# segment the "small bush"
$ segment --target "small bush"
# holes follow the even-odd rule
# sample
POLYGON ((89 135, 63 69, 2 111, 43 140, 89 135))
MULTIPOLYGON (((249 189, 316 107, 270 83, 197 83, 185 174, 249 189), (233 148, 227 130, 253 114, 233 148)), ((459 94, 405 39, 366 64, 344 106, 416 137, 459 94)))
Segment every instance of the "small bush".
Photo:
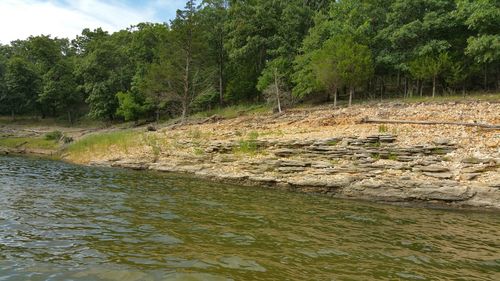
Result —
POLYGON ((198 139, 202 138, 203 135, 200 129, 196 128, 197 129, 193 129, 188 132, 188 136, 192 139, 198 139))
POLYGON ((378 127, 379 133, 387 133, 389 130, 387 125, 379 125, 379 129, 378 127))
POLYGON ((329 146, 335 146, 340 142, 337 140, 331 140, 333 141, 328 141, 327 144, 329 146))
POLYGON ((388 159, 391 160, 396 161, 398 160, 398 156, 396 155, 397 154, 391 153, 388 155, 388 159))
POLYGON ((240 153, 255 154, 259 149, 258 143, 257 140, 259 136, 259 133, 255 131, 252 131, 247 134, 247 139, 243 139, 239 141, 238 146, 234 149, 236 153, 240 153))
POLYGON ((45 135, 45 140, 49 140, 58 141, 63 137, 63 133, 60 131, 53 131, 46 134, 45 135))

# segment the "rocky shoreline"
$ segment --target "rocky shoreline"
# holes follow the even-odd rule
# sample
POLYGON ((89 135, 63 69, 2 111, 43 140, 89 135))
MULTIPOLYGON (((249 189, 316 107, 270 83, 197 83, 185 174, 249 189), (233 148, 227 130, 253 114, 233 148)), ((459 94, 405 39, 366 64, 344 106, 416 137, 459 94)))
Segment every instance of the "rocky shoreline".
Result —
MULTIPOLYGON (((59 154, 64 161, 79 164, 156 171, 188 175, 212 181, 248 186, 265 187, 299 192, 320 194, 340 198, 358 199, 399 204, 439 206, 449 208, 467 208, 500 210, 500 130, 448 124, 455 121, 498 125, 500 121, 500 103, 492 102, 468 101, 466 102, 406 104, 397 103, 389 104, 358 105, 348 108, 322 107, 290 110, 280 115, 267 114, 247 116, 226 119, 218 117, 182 125, 167 125, 150 130, 145 127, 137 128, 118 144, 112 143, 97 147, 90 146, 78 153, 63 151, 59 154), (362 124, 367 116, 380 119, 396 118, 412 121, 431 121, 437 123, 432 125, 406 124, 362 124)), ((54 154, 54 151, 31 151, 21 147, 7 152, 17 154, 54 154)), ((64 133, 76 139, 84 138, 79 130, 73 129, 64 133)), ((112 129, 90 133, 101 135, 116 129, 112 129)))
POLYGON ((459 163, 450 163, 447 155, 456 150, 456 145, 445 139, 436 140, 432 145, 399 146, 395 135, 381 134, 361 138, 351 137, 296 141, 263 141, 255 140, 254 144, 260 156, 250 158, 234 156, 234 152, 240 144, 236 142, 214 142, 205 147, 203 155, 186 157, 180 161, 172 159, 151 162, 117 158, 105 161, 93 161, 91 165, 119 167, 137 170, 151 170, 163 172, 191 174, 204 179, 247 186, 260 186, 309 193, 316 193, 341 198, 364 199, 374 201, 398 203, 421 203, 451 207, 467 207, 500 209, 500 181, 494 180, 486 183, 476 181, 477 177, 499 175, 500 159, 490 158, 465 158, 459 163), (232 168, 234 172, 228 172, 228 168, 232 168))

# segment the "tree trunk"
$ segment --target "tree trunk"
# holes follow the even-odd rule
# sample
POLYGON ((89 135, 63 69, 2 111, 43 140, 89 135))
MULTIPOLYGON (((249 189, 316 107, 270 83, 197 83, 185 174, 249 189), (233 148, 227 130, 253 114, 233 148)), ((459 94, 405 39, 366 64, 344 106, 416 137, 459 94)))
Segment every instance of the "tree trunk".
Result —
POLYGON ((156 123, 159 123, 160 121, 160 109, 161 108, 157 107, 156 112, 156 123))
POLYGON ((15 115, 14 110, 11 110, 11 117, 12 121, 15 121, 15 115))
POLYGON ((401 85, 400 72, 398 69, 397 76, 397 89, 399 93, 401 87, 400 87, 401 85))
POLYGON ((219 100, 221 108, 224 104, 224 84, 223 86, 224 74, 223 72, 224 68, 224 55, 223 44, 224 38, 222 32, 220 33, 219 52, 219 100))
POLYGON ((187 108, 189 97, 189 91, 190 87, 189 78, 190 74, 191 56, 191 47, 189 46, 187 50, 185 70, 183 82, 184 84, 184 89, 182 101, 182 124, 184 124, 186 118, 187 108))
POLYGON ((187 112, 187 103, 183 102, 182 105, 182 109, 181 124, 185 124, 187 112))
POLYGON ((349 105, 347 106, 351 107, 352 103, 352 100, 354 92, 354 87, 350 87, 349 90, 349 105))
POLYGON ((278 82, 277 69, 276 67, 274 72, 275 86, 276 96, 278 108, 279 113, 282 113, 280 98, 280 94, 278 82))
POLYGON ((485 91, 489 90, 488 89, 487 80, 488 71, 487 66, 485 63, 484 72, 484 82, 483 80, 484 85, 484 87, 483 85, 485 91))
POLYGON ((68 112, 68 120, 70 125, 73 125, 73 121, 71 113, 72 112, 68 110, 67 114, 68 112))
POLYGON ((381 78, 381 83, 380 96, 381 102, 383 99, 383 97, 385 93, 385 83, 383 75, 381 78))
POLYGON ((407 98, 408 96, 408 80, 406 76, 404 79, 404 98, 407 98))
POLYGON ((436 88, 436 75, 434 75, 433 78, 433 85, 432 94, 432 98, 435 98, 436 88))
POLYGON ((337 87, 334 87, 334 106, 336 109, 337 105, 337 99, 338 91, 337 87))

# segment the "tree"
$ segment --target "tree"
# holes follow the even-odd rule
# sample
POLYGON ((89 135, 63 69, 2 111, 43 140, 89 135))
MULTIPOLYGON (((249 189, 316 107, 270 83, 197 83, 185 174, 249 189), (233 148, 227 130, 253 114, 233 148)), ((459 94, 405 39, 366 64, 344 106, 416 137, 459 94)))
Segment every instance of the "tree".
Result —
MULTIPOLYGON (((384 46, 376 35, 385 27, 385 20, 388 8, 394 0, 369 0, 365 1, 347 0, 343 1, 330 1, 329 8, 327 11, 323 10, 318 11, 314 17, 314 25, 309 30, 308 34, 304 39, 299 53, 295 58, 293 67, 294 71, 292 75, 294 84, 293 95, 303 98, 309 95, 326 90, 317 83, 314 72, 312 60, 317 51, 321 48, 326 41, 332 38, 342 36, 349 35, 353 40, 370 48, 376 59, 381 53, 384 46)), ((382 63, 376 60, 376 67, 381 75, 388 68, 382 63)))
POLYGON ((35 67, 30 62, 23 58, 17 57, 12 57, 7 62, 6 67, 5 80, 6 92, 3 96, 0 102, 7 105, 9 109, 13 120, 15 118, 15 114, 25 112, 34 108, 39 91, 41 82, 39 77, 35 70, 35 67))
POLYGON ((77 88, 77 84, 73 72, 73 66, 69 60, 61 59, 45 73, 42 78, 43 84, 42 90, 38 98, 38 102, 50 105, 54 111, 66 111, 69 123, 72 124, 74 119, 75 106, 79 104, 81 100, 80 93, 77 88))
POLYGON ((284 65, 289 63, 283 59, 274 59, 266 68, 266 72, 265 70, 259 79, 257 87, 259 91, 263 92, 269 104, 273 104, 280 114, 282 112, 283 107, 291 105, 293 101, 290 90, 285 81, 287 75, 280 72, 284 65), (275 70, 271 72, 270 69, 275 70))
POLYGON ((346 86, 349 90, 349 106, 351 106, 355 88, 370 79, 373 74, 373 66, 371 53, 368 47, 364 45, 356 43, 351 36, 345 36, 330 38, 323 46, 313 57, 312 63, 317 81, 328 91, 334 94, 335 106, 336 104, 336 92, 339 86, 346 86))
MULTIPOLYGON (((468 29, 470 35, 467 39, 467 46, 465 52, 468 56, 472 57, 476 63, 482 66, 484 70, 484 78, 483 87, 487 90, 488 84, 488 68, 497 69, 497 82, 500 75, 498 71, 500 67, 500 36, 497 31, 500 30, 500 2, 495 0, 458 0, 457 17, 464 22, 468 29)), ((496 88, 500 88, 500 83, 499 81, 496 88)))
POLYGON ((202 30, 198 11, 193 0, 189 0, 184 10, 178 10, 176 18, 171 23, 171 44, 165 64, 168 65, 166 72, 168 78, 167 81, 171 81, 169 87, 169 91, 175 92, 180 97, 182 122, 186 120, 190 105, 197 95, 204 91, 206 85, 201 85, 201 82, 206 82, 206 79, 199 77, 207 74, 203 71, 204 65, 205 53, 208 48, 201 34, 202 30), (178 73, 182 75, 182 90, 177 87, 178 73))
POLYGON ((228 14, 229 2, 226 0, 203 0, 202 4, 203 8, 200 15, 203 19, 202 23, 203 25, 203 31, 207 39, 208 45, 210 49, 209 54, 216 65, 217 71, 217 85, 219 96, 219 105, 223 106, 225 101, 224 100, 226 73, 226 63, 228 59, 227 51, 225 46, 227 34, 226 33, 225 25, 228 19, 228 14))
POLYGON ((134 69, 130 69, 130 60, 121 44, 116 43, 109 37, 100 39, 87 46, 87 53, 81 60, 76 71, 82 82, 80 86, 87 95, 86 101, 89 106, 89 114, 92 118, 113 120, 118 106, 118 101, 115 95, 119 92, 125 92, 129 90, 134 69))
POLYGON ((123 117, 125 121, 130 121, 132 120, 137 122, 139 118, 144 112, 144 106, 142 106, 142 103, 134 93, 129 91, 130 92, 117 92, 116 96, 118 100, 119 106, 115 115, 123 117))
MULTIPOLYGON (((7 61, 6 52, 6 47, 0 44, 0 101, 4 99, 6 97, 7 91, 6 82, 5 84, 6 66, 7 61)), ((0 113, 4 113, 6 109, 5 106, 0 103, 0 113)))
POLYGON ((146 105, 155 112, 156 121, 159 122, 160 118, 160 112, 167 102, 172 101, 181 103, 183 99, 182 95, 184 86, 183 75, 172 63, 168 58, 164 57, 157 62, 150 65, 147 70, 146 74, 143 79, 139 82, 138 89, 146 96, 146 105))
POLYGON ((421 79, 432 79, 432 96, 434 99, 436 92, 437 78, 449 68, 451 63, 450 58, 448 53, 442 53, 437 56, 426 56, 418 59, 410 63, 410 71, 414 74, 416 78, 421 79))

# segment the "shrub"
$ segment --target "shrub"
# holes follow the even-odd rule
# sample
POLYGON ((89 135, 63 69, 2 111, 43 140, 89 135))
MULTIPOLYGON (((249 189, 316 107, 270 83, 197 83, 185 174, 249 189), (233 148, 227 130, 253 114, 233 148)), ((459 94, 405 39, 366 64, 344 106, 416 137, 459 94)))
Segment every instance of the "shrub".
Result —
POLYGON ((63 137, 63 133, 60 131, 53 131, 46 134, 45 135, 45 140, 51 140, 58 141, 63 137))

